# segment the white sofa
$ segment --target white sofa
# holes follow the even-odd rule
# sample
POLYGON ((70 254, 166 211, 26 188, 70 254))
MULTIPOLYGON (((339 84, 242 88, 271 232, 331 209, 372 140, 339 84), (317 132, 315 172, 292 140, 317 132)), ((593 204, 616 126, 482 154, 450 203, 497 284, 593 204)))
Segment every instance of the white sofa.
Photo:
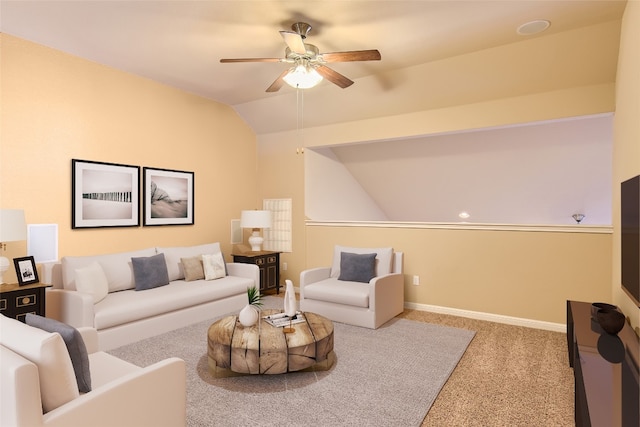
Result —
POLYGON ((259 268, 254 264, 226 263, 227 276, 213 280, 186 280, 181 260, 185 258, 201 257, 206 254, 221 254, 219 242, 203 245, 184 247, 159 247, 129 252, 102 255, 63 257, 60 262, 50 266, 52 287, 46 290, 46 316, 76 327, 91 327, 97 330, 100 349, 108 350, 220 315, 240 311, 247 303, 247 287, 259 286, 259 268), (158 254, 164 255, 169 285, 143 290, 136 290, 136 278, 132 263, 132 258, 147 260, 158 254), (94 278, 96 262, 100 271, 94 278), (81 283, 83 292, 77 290, 81 283), (93 287, 87 290, 87 282, 93 287))
POLYGON ((13 319, 0 315, 0 424, 4 427, 36 427, 41 426, 82 427, 86 426, 101 427, 184 426, 186 422, 186 370, 184 361, 177 358, 169 358, 144 368, 136 366, 98 350, 98 339, 96 331, 91 328, 80 328, 79 332, 86 347, 91 376, 91 390, 83 393, 79 391, 69 352, 60 334, 35 328, 13 319))
POLYGON ((394 252, 392 247, 376 248, 360 248, 335 245, 332 266, 315 268, 303 271, 300 276, 300 310, 315 312, 335 321, 368 328, 376 329, 403 311, 404 303, 403 252, 394 252), (345 261, 342 257, 342 253, 360 255, 375 254, 373 271, 361 281, 346 280, 341 271, 345 261))

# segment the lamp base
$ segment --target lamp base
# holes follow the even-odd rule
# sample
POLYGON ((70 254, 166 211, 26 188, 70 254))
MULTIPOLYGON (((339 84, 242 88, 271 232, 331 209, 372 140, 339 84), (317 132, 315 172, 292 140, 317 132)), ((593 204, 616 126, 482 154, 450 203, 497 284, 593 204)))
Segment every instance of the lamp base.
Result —
POLYGON ((261 246, 264 240, 260 235, 258 230, 254 230, 248 240, 248 241, 251 246, 251 250, 254 251, 261 251, 261 246))

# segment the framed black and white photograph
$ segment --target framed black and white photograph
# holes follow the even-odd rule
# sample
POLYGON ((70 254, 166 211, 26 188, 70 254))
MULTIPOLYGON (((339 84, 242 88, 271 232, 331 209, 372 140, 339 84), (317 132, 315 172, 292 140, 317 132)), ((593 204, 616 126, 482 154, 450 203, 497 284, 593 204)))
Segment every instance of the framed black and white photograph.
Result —
POLYGON ((26 256, 28 257, 16 258, 14 259, 14 263, 17 277, 19 285, 22 286, 37 283, 39 282, 35 261, 33 256, 26 256))
POLYGON ((160 169, 145 167, 143 171, 143 185, 144 191, 143 212, 144 226, 167 225, 194 225, 194 173, 190 172, 164 169, 160 169))
POLYGON ((139 199, 140 177, 140 167, 119 164, 72 159, 72 228, 122 227, 139 226, 140 222, 140 203, 139 199))

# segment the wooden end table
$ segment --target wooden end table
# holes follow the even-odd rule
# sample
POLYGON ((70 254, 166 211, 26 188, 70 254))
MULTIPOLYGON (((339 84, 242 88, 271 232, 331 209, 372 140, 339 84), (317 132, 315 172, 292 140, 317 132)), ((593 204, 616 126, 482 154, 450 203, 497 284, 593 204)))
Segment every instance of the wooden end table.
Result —
MULTIPOLYGON (((282 328, 272 326, 261 318, 256 326, 244 327, 235 315, 222 318, 211 325, 208 331, 208 358, 210 370, 214 376, 228 376, 229 371, 241 374, 278 374, 299 371, 306 369, 321 370, 329 370, 335 361, 333 331, 333 323, 328 319, 315 313, 305 312, 304 316, 306 321, 292 325, 296 333, 285 334, 282 328)), ((281 312, 270 309, 261 311, 261 317, 281 312)))

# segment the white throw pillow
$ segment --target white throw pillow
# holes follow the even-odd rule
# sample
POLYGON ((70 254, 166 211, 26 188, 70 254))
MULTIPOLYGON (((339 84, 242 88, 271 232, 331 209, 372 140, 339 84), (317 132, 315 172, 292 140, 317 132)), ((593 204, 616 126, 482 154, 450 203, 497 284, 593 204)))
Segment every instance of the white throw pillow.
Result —
POLYGON ((220 278, 225 277, 226 273, 225 264, 221 251, 213 254, 206 254, 202 255, 204 271, 205 275, 205 280, 211 280, 220 278))
POLYGON ((94 304, 100 301, 106 297, 109 291, 109 287, 107 278, 102 268, 99 263, 94 262, 89 265, 75 270, 75 282, 77 291, 85 293, 91 294, 93 298, 94 304))

